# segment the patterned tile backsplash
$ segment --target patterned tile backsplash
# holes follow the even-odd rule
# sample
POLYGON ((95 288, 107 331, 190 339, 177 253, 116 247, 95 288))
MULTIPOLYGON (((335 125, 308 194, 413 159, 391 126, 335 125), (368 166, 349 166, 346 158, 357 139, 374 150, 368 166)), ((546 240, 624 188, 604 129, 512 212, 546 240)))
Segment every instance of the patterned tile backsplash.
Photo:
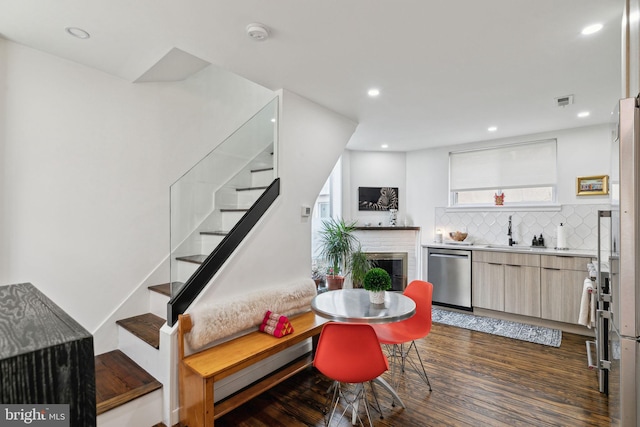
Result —
POLYGON ((533 237, 542 234, 544 238, 546 247, 556 247, 557 241, 557 227, 562 223, 566 228, 567 242, 570 249, 597 250, 597 244, 598 210, 607 210, 609 205, 597 204, 580 204, 578 205, 562 205, 560 211, 506 211, 470 212, 458 211, 448 212, 445 207, 435 209, 435 228, 442 230, 446 240, 450 231, 465 231, 469 233, 467 240, 477 244, 508 244, 508 238, 507 233, 509 216, 512 215, 512 224, 513 238, 518 244, 531 245, 533 237))

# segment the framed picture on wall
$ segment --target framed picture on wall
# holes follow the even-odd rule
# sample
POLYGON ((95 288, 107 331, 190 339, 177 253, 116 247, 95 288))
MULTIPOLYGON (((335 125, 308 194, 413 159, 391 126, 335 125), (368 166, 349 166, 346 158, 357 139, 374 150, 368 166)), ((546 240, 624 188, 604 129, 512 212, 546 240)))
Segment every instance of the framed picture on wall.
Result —
POLYGON ((398 187, 358 187, 358 201, 359 205, 358 207, 360 211, 387 211, 390 209, 398 209, 398 187))
POLYGON ((597 176, 577 177, 577 196, 600 195, 605 195, 609 194, 608 181, 608 175, 601 175, 597 176))

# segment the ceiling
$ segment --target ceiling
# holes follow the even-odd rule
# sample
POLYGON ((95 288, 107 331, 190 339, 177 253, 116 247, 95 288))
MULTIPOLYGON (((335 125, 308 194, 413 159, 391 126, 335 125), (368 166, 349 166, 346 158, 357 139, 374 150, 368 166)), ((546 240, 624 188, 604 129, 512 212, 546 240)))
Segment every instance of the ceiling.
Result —
POLYGON ((402 151, 515 136, 553 130, 607 123, 614 103, 620 96, 620 24, 623 6, 622 0, 285 0, 191 0, 187 2, 171 0, 0 0, 0 34, 5 38, 109 73, 133 82, 142 76, 170 50, 175 47, 273 90, 285 88, 359 122, 348 148, 359 150, 380 150, 381 144, 388 144, 387 150, 402 151), (266 41, 253 41, 246 33, 247 24, 261 22, 271 30, 266 41), (64 32, 69 26, 85 29, 92 37, 83 41, 64 32), (600 32, 587 36, 580 35, 582 28, 595 22, 605 25, 600 32), (557 108, 555 98, 573 94, 575 104, 557 108), (379 87, 380 95, 374 99, 367 96, 368 88, 379 87), (582 110, 591 112, 587 118, 576 117, 582 110), (494 132, 486 131, 491 125, 499 128, 494 132))

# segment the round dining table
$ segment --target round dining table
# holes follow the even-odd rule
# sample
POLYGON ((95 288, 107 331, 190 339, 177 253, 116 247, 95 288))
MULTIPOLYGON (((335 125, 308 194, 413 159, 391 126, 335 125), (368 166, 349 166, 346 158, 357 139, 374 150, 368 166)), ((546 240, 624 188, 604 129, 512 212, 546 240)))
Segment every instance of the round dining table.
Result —
MULTIPOLYGON (((369 299, 369 292, 363 289, 341 289, 322 293, 315 296, 311 303, 312 311, 320 316, 337 322, 360 323, 367 323, 371 324, 397 322, 409 318, 416 313, 416 304, 412 299, 398 292, 385 292, 385 299, 383 304, 372 304, 369 299)), ((381 376, 371 381, 386 389, 404 409, 406 406, 394 388, 381 376)), ((352 415, 352 424, 356 422, 356 410, 352 415)))
POLYGON ((369 299, 369 292, 363 289, 340 289, 319 294, 311 301, 311 308, 317 315, 337 322, 360 323, 388 323, 404 320, 414 315, 416 310, 415 301, 399 292, 385 292, 384 304, 372 304, 369 299))

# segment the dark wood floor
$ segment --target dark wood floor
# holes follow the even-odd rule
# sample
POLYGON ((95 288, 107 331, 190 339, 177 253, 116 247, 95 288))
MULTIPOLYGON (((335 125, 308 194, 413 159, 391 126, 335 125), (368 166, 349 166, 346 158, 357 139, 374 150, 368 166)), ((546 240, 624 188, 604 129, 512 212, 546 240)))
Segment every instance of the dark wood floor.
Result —
MULTIPOLYGON (((434 323, 431 334, 418 345, 424 357, 433 388, 431 393, 413 371, 409 371, 397 389, 408 408, 391 407, 389 397, 381 391, 384 420, 374 417, 376 426, 610 426, 608 398, 598 392, 596 372, 587 369, 585 337, 564 333, 561 348, 556 348, 534 344, 434 323)), ((287 381, 216 421, 217 427, 262 426, 323 426, 322 408, 326 391, 331 382, 312 368, 287 381)), ((339 426, 350 426, 349 420, 342 420, 339 426)))

